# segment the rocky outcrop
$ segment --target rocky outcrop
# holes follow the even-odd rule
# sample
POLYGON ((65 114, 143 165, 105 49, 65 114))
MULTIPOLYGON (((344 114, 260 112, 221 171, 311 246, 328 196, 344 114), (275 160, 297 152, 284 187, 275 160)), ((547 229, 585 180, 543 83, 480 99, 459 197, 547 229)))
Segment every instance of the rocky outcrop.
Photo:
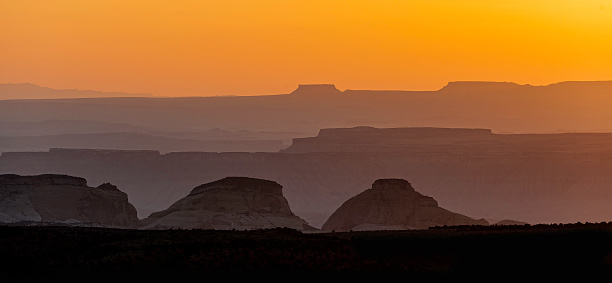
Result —
POLYGON ((85 223, 94 224, 110 227, 125 228, 134 227, 138 222, 136 210, 133 205, 128 202, 127 194, 121 191, 115 186, 109 183, 105 183, 95 188, 87 186, 87 181, 83 178, 64 175, 47 174, 31 176, 23 176, 11 174, 0 175, 0 222, 6 223, 26 221, 43 222, 57 222, 73 224, 85 223))
POLYGON ((154 213, 142 221, 141 229, 167 229, 172 228, 189 229, 193 228, 200 229, 229 230, 247 230, 283 227, 301 230, 316 230, 304 220, 294 215, 282 193, 282 186, 276 182, 260 179, 244 177, 227 177, 220 180, 204 184, 196 187, 185 197, 172 204, 168 209, 154 213))
POLYGON ((321 229, 326 231, 394 230, 426 229, 428 227, 450 225, 489 225, 485 219, 478 220, 441 208, 434 199, 416 192, 409 182, 403 179, 378 179, 373 183, 371 188, 349 199, 336 210, 323 225, 321 229))

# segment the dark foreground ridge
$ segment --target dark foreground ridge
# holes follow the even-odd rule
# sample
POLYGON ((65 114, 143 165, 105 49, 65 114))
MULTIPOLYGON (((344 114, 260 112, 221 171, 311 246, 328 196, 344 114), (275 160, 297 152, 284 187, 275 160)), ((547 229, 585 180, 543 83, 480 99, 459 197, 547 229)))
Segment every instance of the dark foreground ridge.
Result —
POLYGON ((612 272, 612 222, 592 224, 554 225, 466 226, 438 227, 434 229, 409 231, 379 231, 331 233, 306 233, 286 228, 267 229, 246 231, 180 230, 155 230, 151 231, 87 227, 35 226, 0 226, 0 268, 3 278, 28 279, 86 278, 97 279, 121 278, 126 279, 180 279, 199 274, 228 276, 234 279, 243 276, 263 275, 281 279, 289 273, 315 276, 328 275, 340 275, 346 278, 354 276, 400 274, 414 276, 463 276, 477 278, 492 278, 481 276, 544 275, 551 277, 572 275, 599 276, 612 272))

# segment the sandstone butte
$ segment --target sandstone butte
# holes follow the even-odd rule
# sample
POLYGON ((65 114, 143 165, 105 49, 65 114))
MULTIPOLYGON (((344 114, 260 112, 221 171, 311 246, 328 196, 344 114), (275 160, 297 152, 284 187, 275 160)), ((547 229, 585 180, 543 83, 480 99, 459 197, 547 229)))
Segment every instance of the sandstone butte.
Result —
MULTIPOLYGON (((45 223, 62 223, 70 225, 86 225, 97 224, 107 227, 148 229, 188 229, 245 230, 264 229, 284 227, 308 232, 319 231, 292 212, 282 192, 282 186, 274 181, 245 177, 228 177, 195 187, 187 196, 179 200, 166 209, 152 214, 143 220, 138 220, 135 209, 128 201, 127 195, 108 182, 96 187, 88 187, 86 179, 65 175, 46 174, 32 176, 0 175, 0 223, 22 222, 45 223)), ((454 225, 489 225, 485 219, 478 220, 441 208, 434 199, 416 192, 409 182, 403 179, 377 179, 371 188, 349 199, 332 214, 322 227, 322 231, 406 230, 417 229, 426 229, 433 226, 454 225)))
POLYGON ((456 225, 490 225, 485 219, 476 220, 464 215, 446 210, 438 206, 437 201, 431 197, 422 195, 415 190, 407 180, 401 179, 377 179, 370 188, 344 202, 329 218, 322 226, 323 231, 350 231, 379 230, 399 230, 426 229, 433 226, 456 225))
POLYGON ((244 177, 227 177, 222 179, 195 187, 187 196, 179 200, 163 211, 153 213, 142 221, 141 229, 187 229, 244 230, 265 229, 283 227, 304 231, 313 231, 318 230, 311 226, 304 220, 293 214, 286 199, 282 193, 282 186, 274 181, 244 177))
POLYGON ((117 189, 117 187, 109 183, 105 183, 95 188, 87 186, 87 181, 83 178, 64 175, 48 174, 28 176, 23 176, 11 174, 0 175, 0 223, 28 222, 51 223, 61 223, 75 225, 99 225, 107 227, 128 228, 137 226, 139 221, 136 210, 133 205, 129 203, 127 194, 117 189))

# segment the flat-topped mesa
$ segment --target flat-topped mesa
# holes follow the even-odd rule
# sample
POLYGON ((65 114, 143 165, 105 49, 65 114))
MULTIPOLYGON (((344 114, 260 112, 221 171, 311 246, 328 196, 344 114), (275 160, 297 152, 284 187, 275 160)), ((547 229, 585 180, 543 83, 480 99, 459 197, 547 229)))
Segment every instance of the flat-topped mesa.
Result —
POLYGON ((425 127, 403 128, 376 128, 361 126, 352 128, 343 128, 321 129, 316 137, 294 138, 291 145, 280 152, 287 153, 328 152, 389 152, 396 151, 420 153, 420 154, 432 151, 448 150, 451 146, 456 147, 458 143, 455 141, 468 139, 477 140, 488 138, 494 135, 490 129, 466 128, 443 128, 425 127))
POLYGON ((44 174, 32 176, 24 176, 13 174, 6 174, 4 175, 0 175, 0 184, 6 186, 10 185, 27 186, 49 186, 53 185, 60 186, 73 186, 86 187, 87 183, 86 179, 80 177, 76 177, 67 175, 53 174, 44 174))
POLYGON ((307 95, 311 96, 313 95, 320 96, 331 95, 335 95, 342 94, 342 92, 336 88, 334 84, 300 84, 298 88, 291 93, 291 95, 307 95))

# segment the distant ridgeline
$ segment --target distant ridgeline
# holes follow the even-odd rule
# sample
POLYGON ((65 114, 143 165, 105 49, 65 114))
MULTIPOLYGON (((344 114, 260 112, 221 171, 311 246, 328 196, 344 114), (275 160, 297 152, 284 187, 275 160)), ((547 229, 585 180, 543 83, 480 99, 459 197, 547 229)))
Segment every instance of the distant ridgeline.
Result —
POLYGON ((318 137, 322 138, 329 137, 379 137, 379 139, 396 140, 394 139, 413 138, 442 137, 447 137, 471 135, 491 135, 492 131, 488 129, 449 128, 423 127, 390 128, 377 128, 365 126, 358 126, 360 127, 346 128, 335 128, 321 129, 319 133, 318 137))
POLYGON ((146 93, 136 93, 114 92, 105 92, 90 90, 64 89, 54 89, 46 87, 42 87, 34 84, 26 83, 20 83, 18 84, 0 84, 0 100, 9 99, 46 99, 69 98, 90 98, 113 97, 152 97, 152 94, 146 93))
MULTIPOLYGON (((220 128, 231 130, 298 132, 311 135, 323 128, 346 128, 365 125, 382 128, 397 127, 438 127, 491 129, 495 132, 531 133, 580 132, 612 132, 612 113, 607 107, 612 104, 612 81, 574 82, 563 82, 542 86, 523 85, 507 82, 449 82, 438 91, 371 90, 340 90, 332 84, 301 84, 291 93, 274 95, 198 97, 127 97, 132 95, 98 93, 101 98, 75 99, 34 99, 2 100, 3 89, 11 89, 17 86, 0 85, 0 121, 4 121, 87 120, 126 124, 154 129, 179 129, 183 130, 220 128), (120 95, 125 97, 106 97, 120 95)), ((6 95, 18 93, 11 90, 6 95)))
POLYGON ((449 155, 464 154, 482 155, 499 154, 513 154, 578 153, 612 153, 612 133, 570 133, 548 134, 495 134, 489 129, 445 128, 422 127, 412 128, 391 128, 356 127, 352 128, 322 129, 316 137, 300 138, 295 138, 291 146, 280 152, 287 153, 328 152, 400 152, 418 154, 444 153, 449 155))
MULTIPOLYGON (((112 157, 113 156, 120 156, 127 157, 131 156, 136 157, 158 157, 161 155, 159 151, 153 150, 117 150, 95 149, 81 149, 59 148, 52 148, 47 151, 51 154, 64 155, 74 155, 76 156, 84 154, 89 154, 112 157)), ((10 152, 5 154, 11 154, 10 152)))
POLYGON ((489 93, 493 94, 500 93, 523 92, 556 92, 561 94, 570 91, 581 91, 589 93, 610 93, 612 90, 612 81, 568 81, 556 83, 548 85, 536 86, 528 84, 523 85, 510 82, 498 82, 476 81, 457 81, 451 82, 437 92, 444 93, 489 93))

